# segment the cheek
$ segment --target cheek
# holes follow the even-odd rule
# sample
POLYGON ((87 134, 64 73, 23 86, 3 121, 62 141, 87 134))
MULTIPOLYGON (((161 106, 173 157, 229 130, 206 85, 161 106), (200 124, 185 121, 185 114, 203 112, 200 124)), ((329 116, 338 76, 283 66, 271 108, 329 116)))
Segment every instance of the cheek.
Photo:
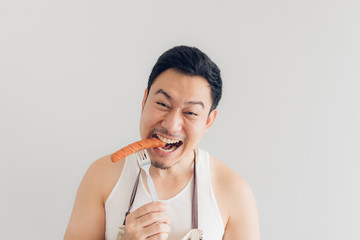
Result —
POLYGON ((145 108, 144 107, 142 114, 141 112, 140 125, 140 130, 142 138, 147 137, 146 135, 149 134, 146 132, 150 130, 148 129, 151 124, 149 121, 151 120, 151 117, 149 115, 149 111, 145 108))
POLYGON ((161 115, 156 109, 144 108, 144 109, 141 116, 140 125, 142 131, 150 131, 159 120, 160 120, 161 116, 161 115))
POLYGON ((188 134, 198 141, 199 138, 200 140, 203 134, 204 134, 206 129, 206 125, 204 121, 197 120, 199 121, 189 121, 191 122, 187 124, 188 126, 188 134))

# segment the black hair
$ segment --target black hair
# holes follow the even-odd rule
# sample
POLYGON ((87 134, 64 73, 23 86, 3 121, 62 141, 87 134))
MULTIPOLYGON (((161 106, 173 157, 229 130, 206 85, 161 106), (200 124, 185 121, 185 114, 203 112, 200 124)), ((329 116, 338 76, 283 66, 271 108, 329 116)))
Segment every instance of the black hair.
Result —
POLYGON ((221 98, 222 92, 222 81, 219 68, 207 55, 198 49, 194 47, 182 46, 177 46, 170 49, 165 52, 160 56, 155 64, 149 77, 147 89, 148 94, 153 83, 158 76, 163 72, 171 68, 176 70, 184 74, 192 76, 200 76, 204 78, 208 81, 211 90, 212 104, 210 112, 216 108, 221 98))

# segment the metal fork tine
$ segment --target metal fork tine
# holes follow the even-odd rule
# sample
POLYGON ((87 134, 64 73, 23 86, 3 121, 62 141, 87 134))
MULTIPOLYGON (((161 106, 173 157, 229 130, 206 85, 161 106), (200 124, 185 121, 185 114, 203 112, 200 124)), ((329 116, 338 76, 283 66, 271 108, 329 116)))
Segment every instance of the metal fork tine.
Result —
POLYGON ((141 156, 141 160, 145 160, 146 158, 144 151, 145 150, 141 150, 141 154, 140 152, 141 156))
POLYGON ((148 158, 149 158, 148 152, 147 152, 145 148, 143 151, 145 159, 148 158))
POLYGON ((138 156, 138 157, 142 162, 144 160, 142 152, 142 150, 141 150, 137 152, 136 152, 138 156))
POLYGON ((145 159, 149 158, 148 157, 146 150, 145 148, 143 151, 144 160, 145 159))

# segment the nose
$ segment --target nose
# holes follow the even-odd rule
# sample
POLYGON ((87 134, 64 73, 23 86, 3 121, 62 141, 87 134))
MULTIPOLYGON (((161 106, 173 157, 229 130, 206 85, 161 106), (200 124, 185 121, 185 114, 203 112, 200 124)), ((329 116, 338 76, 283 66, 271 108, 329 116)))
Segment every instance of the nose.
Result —
POLYGON ((173 133, 174 135, 182 130, 183 118, 182 113, 178 111, 174 111, 174 110, 168 112, 163 120, 162 119, 161 126, 164 128, 170 133, 173 133))

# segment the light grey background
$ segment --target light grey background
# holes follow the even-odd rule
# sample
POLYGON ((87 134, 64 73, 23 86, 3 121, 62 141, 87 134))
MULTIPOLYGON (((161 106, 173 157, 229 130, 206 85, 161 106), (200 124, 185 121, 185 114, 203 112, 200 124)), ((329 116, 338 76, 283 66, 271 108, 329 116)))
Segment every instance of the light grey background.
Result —
POLYGON ((160 54, 171 47, 181 44, 196 46, 208 54, 221 68, 224 82, 224 93, 216 122, 204 138, 200 147, 208 150, 247 179, 255 194, 259 211, 262 239, 279 240, 328 239, 360 239, 359 147, 360 137, 360 83, 360 1, 315 0, 293 1, 141 1, 58 1, 1 1, 0 6, 0 152, 1 156, 0 169, 0 239, 62 239, 67 224, 78 186, 84 173, 93 161, 139 138, 138 125, 142 97, 151 68, 160 54))

